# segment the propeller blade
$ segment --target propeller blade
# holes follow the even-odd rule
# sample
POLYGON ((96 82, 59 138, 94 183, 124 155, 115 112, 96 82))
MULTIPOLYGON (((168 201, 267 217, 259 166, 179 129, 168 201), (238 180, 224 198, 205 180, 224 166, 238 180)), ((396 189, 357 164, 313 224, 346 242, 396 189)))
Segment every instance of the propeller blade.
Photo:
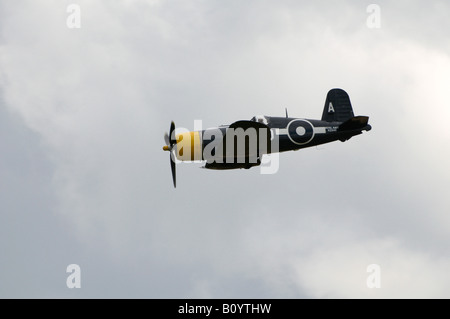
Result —
POLYGON ((172 153, 174 152, 170 152, 170 159, 171 171, 173 180, 174 188, 176 188, 176 164, 174 159, 175 158, 171 157, 176 155, 172 153))
POLYGON ((168 133, 166 132, 164 135, 164 139, 167 146, 170 146, 170 141, 168 133))
POLYGON ((175 129, 175 125, 173 121, 171 123, 169 134, 170 142, 170 146, 174 146, 172 145, 176 144, 176 140, 174 134, 175 129))

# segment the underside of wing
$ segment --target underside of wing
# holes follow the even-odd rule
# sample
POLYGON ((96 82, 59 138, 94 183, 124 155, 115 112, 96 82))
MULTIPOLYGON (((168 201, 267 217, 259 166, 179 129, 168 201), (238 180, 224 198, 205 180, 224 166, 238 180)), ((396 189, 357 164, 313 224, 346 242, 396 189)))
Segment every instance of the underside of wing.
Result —
POLYGON ((222 151, 221 155, 216 155, 213 161, 208 161, 204 168, 215 169, 229 169, 248 168, 260 165, 261 156, 264 154, 270 153, 271 147, 271 135, 269 127, 265 124, 252 121, 243 120, 232 123, 227 129, 222 141, 217 147, 222 151))

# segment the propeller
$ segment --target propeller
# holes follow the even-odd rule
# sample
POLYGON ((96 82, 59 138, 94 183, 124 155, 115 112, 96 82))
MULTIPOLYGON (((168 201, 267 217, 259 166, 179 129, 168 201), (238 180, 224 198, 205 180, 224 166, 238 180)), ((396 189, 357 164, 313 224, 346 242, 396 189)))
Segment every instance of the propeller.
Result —
POLYGON ((164 151, 169 151, 170 153, 170 160, 171 170, 173 181, 174 186, 176 189, 176 164, 174 159, 175 153, 174 155, 174 151, 176 151, 176 144, 177 142, 174 135, 175 128, 175 124, 172 120, 170 127, 169 134, 166 132, 164 135, 164 139, 166 144, 163 148, 164 151))

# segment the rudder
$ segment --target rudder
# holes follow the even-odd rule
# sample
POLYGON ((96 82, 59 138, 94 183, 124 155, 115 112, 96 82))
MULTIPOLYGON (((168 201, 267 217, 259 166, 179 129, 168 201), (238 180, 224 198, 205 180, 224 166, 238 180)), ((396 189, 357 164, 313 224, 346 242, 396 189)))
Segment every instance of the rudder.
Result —
POLYGON ((322 121, 333 122, 344 122, 353 117, 354 115, 352 107, 349 96, 344 90, 340 89, 333 89, 328 92, 325 103, 322 117, 322 121))

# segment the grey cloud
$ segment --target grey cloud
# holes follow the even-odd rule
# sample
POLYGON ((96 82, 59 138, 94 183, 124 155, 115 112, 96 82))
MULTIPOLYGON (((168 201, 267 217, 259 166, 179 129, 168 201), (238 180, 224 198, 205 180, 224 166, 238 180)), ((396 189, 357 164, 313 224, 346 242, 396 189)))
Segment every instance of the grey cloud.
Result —
MULTIPOLYGON (((382 29, 367 29, 365 6, 346 3, 339 5, 323 2, 313 5, 293 1, 205 2, 80 2, 83 26, 79 31, 65 28, 65 2, 13 4, 2 13, 1 80, 6 108, 15 112, 24 122, 6 116, 3 125, 24 132, 1 137, 10 160, 1 163, 7 178, 27 183, 27 188, 11 187, 4 194, 26 199, 24 203, 5 201, 2 208, 19 213, 1 215, 8 220, 33 218, 33 226, 16 222, 2 236, 17 243, 18 250, 4 244, 10 261, 3 261, 4 296, 135 297, 445 297, 448 222, 444 213, 448 203, 444 195, 449 176, 445 171, 445 150, 436 150, 435 146, 448 144, 448 135, 436 136, 437 129, 421 130, 423 114, 445 115, 440 87, 429 83, 445 79, 449 64, 444 48, 402 31, 422 5, 414 1, 409 12, 382 2, 382 29), (202 119, 206 128, 259 114, 282 115, 286 106, 291 116, 319 118, 328 88, 341 87, 349 92, 356 113, 370 115, 374 130, 352 140, 280 155, 280 171, 273 175, 260 175, 258 170, 222 172, 201 171, 198 164, 181 164, 177 166, 179 187, 172 190, 168 155, 162 152, 163 134, 172 119, 181 127, 192 129, 194 119, 202 119), (367 264, 380 262, 386 286, 378 291, 369 291, 365 285, 367 264), (76 291, 66 289, 64 267, 73 262, 81 264, 83 288, 76 291), (28 270, 30 277, 42 279, 16 281, 15 265, 28 270), (27 235, 32 229, 40 235, 39 250, 28 245, 27 235), (15 162, 14 156, 24 156, 29 145, 38 161, 15 162), (428 281, 413 282, 421 270, 428 281), (38 261, 38 268, 28 268, 29 258, 38 261), (427 95, 433 103, 423 108, 427 95), (44 192, 43 201, 31 205, 44 192), (25 170, 38 164, 33 174, 25 170)), ((423 20, 432 20, 437 11, 424 11, 423 20)))

